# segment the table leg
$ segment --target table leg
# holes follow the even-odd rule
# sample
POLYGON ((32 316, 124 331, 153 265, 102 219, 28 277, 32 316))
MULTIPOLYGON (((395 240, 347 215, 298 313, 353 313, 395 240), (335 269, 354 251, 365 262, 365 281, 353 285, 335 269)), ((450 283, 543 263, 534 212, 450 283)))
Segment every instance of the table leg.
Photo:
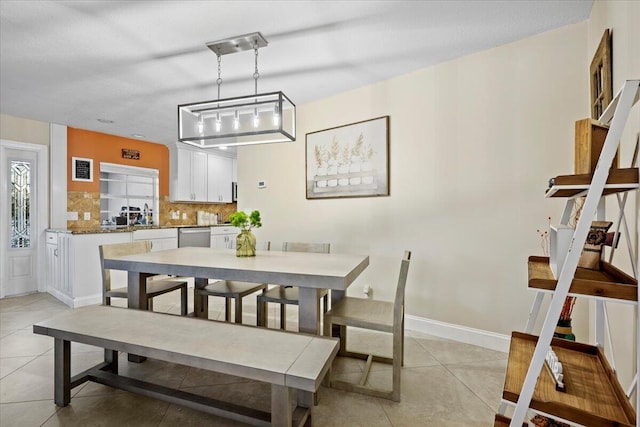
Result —
POLYGON ((292 414, 292 406, 293 390, 287 386, 272 384, 271 387, 271 426, 284 426, 288 427, 292 426, 293 421, 292 414))
POLYGON ((128 308, 131 308, 143 310, 147 310, 146 280, 147 278, 151 276, 150 274, 128 271, 128 281, 127 302, 128 308))
POLYGON ((114 350, 106 349, 104 351, 104 362, 109 364, 110 366, 109 371, 117 375, 119 370, 118 363, 118 351, 114 350))
POLYGON ((317 335, 321 335, 320 326, 320 312, 319 289, 313 288, 299 287, 299 332, 307 333, 317 335))
MULTIPOLYGON (((337 303, 345 296, 346 292, 344 291, 335 290, 331 290, 330 294, 331 296, 331 306, 334 307, 336 303, 337 303)), ((333 325, 332 328, 332 335, 330 336, 342 338, 341 339, 346 339, 346 337, 341 337, 341 329, 339 325, 333 325)))
POLYGON ((194 295, 194 307, 195 317, 204 318, 208 318, 208 296, 204 295, 200 295, 198 292, 199 289, 203 289, 208 283, 208 279, 202 278, 195 278, 194 295))
MULTIPOLYGON (((146 282, 148 277, 152 276, 151 274, 128 271, 128 287, 127 302, 128 308, 132 309, 147 310, 147 305, 146 282)), ((140 363, 145 361, 146 357, 136 355, 132 354, 128 354, 128 361, 136 363, 140 363)))
POLYGON ((59 338, 55 338, 54 343, 54 403, 58 406, 62 407, 67 406, 70 402, 71 381, 70 368, 70 342, 59 338))

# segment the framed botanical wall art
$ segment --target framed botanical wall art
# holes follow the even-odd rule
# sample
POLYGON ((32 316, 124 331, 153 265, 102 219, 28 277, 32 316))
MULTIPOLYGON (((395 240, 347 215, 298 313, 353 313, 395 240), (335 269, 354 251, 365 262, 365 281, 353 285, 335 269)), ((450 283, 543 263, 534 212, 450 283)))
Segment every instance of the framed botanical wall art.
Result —
POLYGON ((306 134, 306 199, 357 197, 389 196, 389 116, 381 117, 306 134))

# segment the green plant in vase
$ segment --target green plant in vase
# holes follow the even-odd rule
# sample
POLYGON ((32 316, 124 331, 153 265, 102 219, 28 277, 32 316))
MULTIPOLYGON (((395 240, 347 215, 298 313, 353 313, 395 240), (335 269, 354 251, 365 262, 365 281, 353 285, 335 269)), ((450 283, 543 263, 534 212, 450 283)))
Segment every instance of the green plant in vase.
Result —
POLYGON ((260 214, 259 210, 254 210, 248 216, 245 212, 240 211, 230 215, 230 222, 235 227, 240 228, 241 232, 237 237, 236 244, 236 255, 239 257, 248 257, 255 256, 256 252, 256 240, 255 236, 251 231, 252 228, 259 228, 262 226, 260 214))

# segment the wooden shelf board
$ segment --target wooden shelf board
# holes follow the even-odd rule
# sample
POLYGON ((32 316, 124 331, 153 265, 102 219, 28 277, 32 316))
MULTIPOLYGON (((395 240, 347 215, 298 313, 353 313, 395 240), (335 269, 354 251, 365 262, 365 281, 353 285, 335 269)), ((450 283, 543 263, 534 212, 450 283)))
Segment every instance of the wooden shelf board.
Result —
MULTIPOLYGON (((494 427, 509 427, 511 420, 511 419, 505 416, 498 414, 496 414, 494 420, 494 427)), ((524 421, 522 425, 524 427, 528 427, 528 424, 524 421)))
MULTIPOLYGON (((590 186, 594 174, 579 174, 577 175, 562 175, 555 177, 554 185, 546 191, 545 197, 577 197, 582 195, 581 192, 585 195, 590 186)), ((623 169, 611 169, 602 195, 628 191, 640 188, 638 168, 625 168, 623 169)))
MULTIPOLYGON (((593 270, 581 268, 577 268, 569 292, 574 294, 615 299, 637 303, 637 295, 638 291, 637 280, 623 272, 607 262, 602 262, 602 270, 593 270)), ((528 284, 529 288, 551 291, 555 290, 557 282, 549 265, 549 257, 530 256, 528 262, 528 284)))
MULTIPOLYGON (((563 365, 566 392, 557 391, 551 376, 541 372, 529 407, 576 423, 594 427, 607 426, 622 426, 633 427, 637 424, 635 412, 601 350, 597 347, 565 340, 553 338, 551 345, 563 365)), ((508 362, 503 393, 503 399, 516 403, 523 385, 537 341, 537 336, 516 332, 512 332, 508 362)))

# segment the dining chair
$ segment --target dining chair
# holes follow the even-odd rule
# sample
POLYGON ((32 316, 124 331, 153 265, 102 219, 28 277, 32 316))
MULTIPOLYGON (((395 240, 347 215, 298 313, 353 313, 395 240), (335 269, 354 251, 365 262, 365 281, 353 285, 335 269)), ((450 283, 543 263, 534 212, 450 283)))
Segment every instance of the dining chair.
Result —
MULTIPOLYGON (((141 240, 128 243, 123 243, 104 245, 99 245, 100 263, 102 273, 103 291, 103 305, 111 305, 111 298, 127 298, 128 295, 127 288, 111 289, 111 269, 104 269, 104 259, 114 257, 146 253, 151 251, 152 242, 147 240, 141 240)), ((148 311, 153 311, 153 298, 160 295, 176 290, 181 290, 181 315, 187 316, 188 307, 187 284, 184 278, 165 276, 150 276, 146 282, 146 292, 147 298, 146 307, 148 311)))
MULTIPOLYGON (((286 330, 286 305, 299 305, 299 288, 294 286, 285 286, 277 285, 276 287, 266 290, 257 297, 257 322, 258 326, 267 326, 267 303, 276 303, 280 304, 280 329, 286 330)), ((282 252, 330 253, 330 243, 313 243, 283 242, 282 252)), ((323 298, 323 309, 326 313, 328 306, 328 289, 319 289, 319 298, 323 298)))
POLYGON ((333 325, 339 325, 340 337, 340 349, 338 355, 366 360, 364 372, 358 384, 332 379, 331 368, 327 376, 329 386, 348 391, 357 392, 377 397, 400 401, 401 386, 401 368, 404 364, 404 323, 405 287, 411 255, 411 251, 405 251, 401 264, 394 302, 381 301, 361 298, 344 297, 332 306, 330 310, 324 314, 324 336, 332 336, 333 325), (347 326, 389 333, 393 335, 393 349, 391 358, 356 352, 347 351, 347 326), (392 364, 392 390, 376 388, 365 384, 373 361, 392 364))
MULTIPOLYGON (((242 317, 243 311, 242 302, 244 297, 267 288, 267 284, 222 280, 213 280, 203 288, 195 290, 198 294, 205 298, 210 296, 225 297, 225 321, 230 323, 231 315, 231 299, 235 300, 235 312, 234 323, 242 323, 242 317)), ((258 242, 255 249, 262 250, 270 250, 270 241, 258 242)), ((233 249, 236 243, 233 241, 227 245, 227 249, 233 249)))

